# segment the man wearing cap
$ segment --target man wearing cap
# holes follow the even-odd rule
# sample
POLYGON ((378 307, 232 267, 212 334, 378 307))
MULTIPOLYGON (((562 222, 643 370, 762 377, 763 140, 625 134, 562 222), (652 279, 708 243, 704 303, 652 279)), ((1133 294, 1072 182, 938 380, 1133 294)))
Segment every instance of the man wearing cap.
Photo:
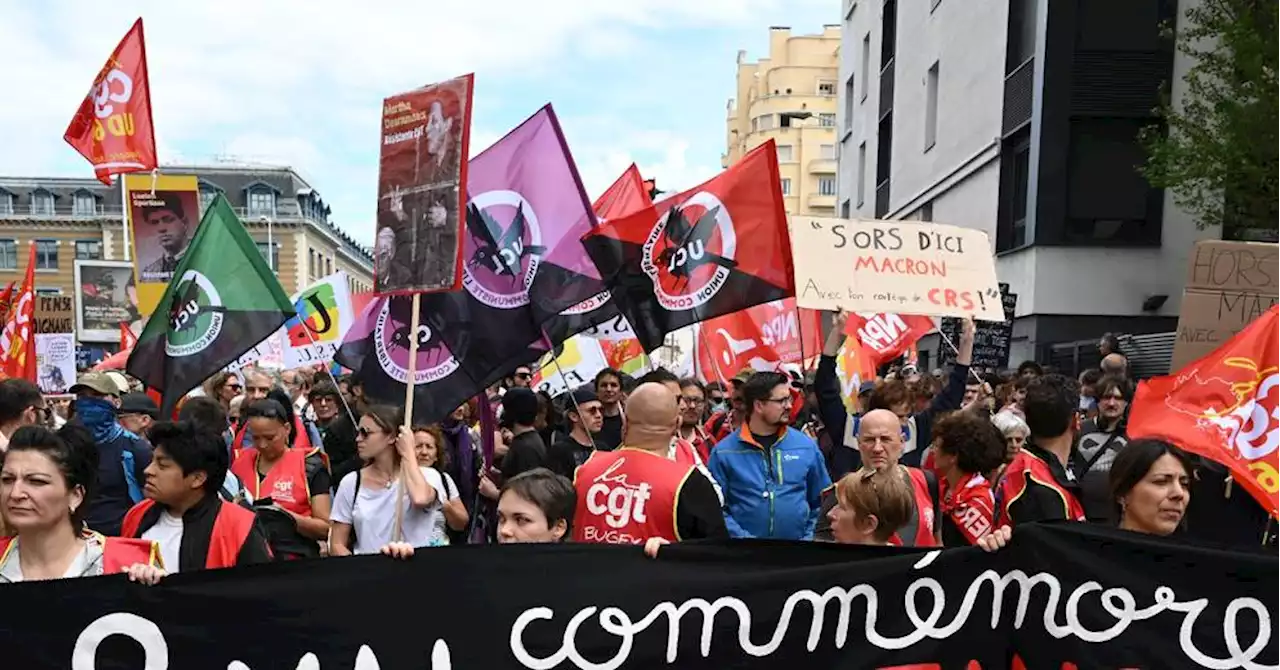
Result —
POLYGON ((97 489, 88 502, 88 510, 85 520, 90 529, 110 537, 120 535, 121 523, 128 509, 143 499, 142 484, 145 480, 144 471, 151 461, 151 449, 147 441, 124 428, 118 420, 117 407, 120 403, 121 388, 105 373, 90 372, 81 376, 69 391, 76 396, 71 408, 73 419, 92 432, 99 454, 97 489))
POLYGON ((565 416, 570 426, 569 434, 548 447, 548 467, 554 472, 572 480, 577 467, 581 466, 599 447, 594 436, 599 433, 603 423, 602 405, 591 386, 583 385, 570 394, 564 409, 565 416))
POLYGON ((120 424, 128 431, 139 436, 144 436, 160 415, 160 409, 153 399, 145 393, 127 393, 121 397, 117 415, 120 424))

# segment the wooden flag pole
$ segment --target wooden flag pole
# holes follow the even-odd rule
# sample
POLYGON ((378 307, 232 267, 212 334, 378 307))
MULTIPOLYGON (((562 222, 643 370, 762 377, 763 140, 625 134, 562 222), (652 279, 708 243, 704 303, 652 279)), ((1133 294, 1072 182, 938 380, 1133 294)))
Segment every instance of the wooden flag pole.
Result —
POLYGON ((409 342, 409 356, 406 385, 405 404, 405 416, 404 425, 407 429, 412 426, 412 420, 414 405, 414 394, 416 374, 416 359, 418 352, 418 332, 420 325, 420 294, 415 293, 412 295, 411 324, 409 342))

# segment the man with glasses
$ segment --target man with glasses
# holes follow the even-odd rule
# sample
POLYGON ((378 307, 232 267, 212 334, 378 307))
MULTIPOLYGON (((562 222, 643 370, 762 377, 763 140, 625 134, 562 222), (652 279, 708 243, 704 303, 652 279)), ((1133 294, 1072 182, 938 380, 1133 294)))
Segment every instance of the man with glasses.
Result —
POLYGON ((530 388, 532 380, 532 373, 530 367, 526 365, 521 365, 516 368, 512 376, 512 388, 530 388))
POLYGON ((692 445, 704 462, 709 458, 712 443, 702 424, 704 420, 707 403, 707 394, 702 385, 697 379, 687 378, 680 381, 680 391, 683 401, 681 416, 681 426, 677 433, 677 437, 685 440, 692 445))
POLYGON ((568 395, 564 408, 564 413, 570 427, 568 435, 548 446, 548 468, 554 472, 573 480, 574 472, 599 448, 594 436, 598 434, 603 423, 601 404, 593 389, 589 386, 583 385, 568 395))
POLYGON ((47 425, 52 416, 41 391, 37 385, 25 379, 14 378, 0 381, 0 454, 6 450, 10 435, 20 427, 34 424, 47 425))
POLYGON ((1095 386, 1097 401, 1097 417, 1083 421, 1077 447, 1076 475, 1080 483, 1080 501, 1090 522, 1116 524, 1114 500, 1110 492, 1110 469, 1116 454, 1127 444, 1126 427, 1127 410, 1134 391, 1132 383, 1126 377, 1106 374, 1095 386))
POLYGON ((723 492, 725 522, 731 536, 745 538, 812 539, 821 504, 821 494, 831 483, 823 456, 813 440, 790 426, 793 397, 789 376, 776 372, 756 372, 740 388, 745 419, 739 430, 716 445, 707 466, 723 492))

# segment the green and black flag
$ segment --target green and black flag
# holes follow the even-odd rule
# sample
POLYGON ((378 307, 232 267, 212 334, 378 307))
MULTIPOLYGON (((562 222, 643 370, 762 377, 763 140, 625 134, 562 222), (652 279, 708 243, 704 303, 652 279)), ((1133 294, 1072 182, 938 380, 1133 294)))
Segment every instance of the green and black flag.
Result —
POLYGON ((157 308, 149 320, 127 362, 126 371, 149 386, 162 392, 162 413, 167 416, 183 395, 269 336, 295 314, 294 306, 225 198, 219 194, 208 207, 157 308))

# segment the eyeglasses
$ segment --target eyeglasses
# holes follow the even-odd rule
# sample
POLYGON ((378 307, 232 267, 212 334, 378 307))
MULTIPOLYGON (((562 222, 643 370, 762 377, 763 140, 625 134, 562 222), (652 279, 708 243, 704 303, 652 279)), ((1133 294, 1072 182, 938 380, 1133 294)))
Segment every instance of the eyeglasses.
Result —
POLYGON ((583 413, 588 414, 597 415, 602 413, 602 408, 598 406, 592 406, 594 407, 578 408, 579 413, 583 413))
POLYGON ((793 402, 793 398, 790 396, 782 398, 771 398, 765 399, 765 402, 777 403, 781 405, 791 404, 793 402))
POLYGON ((696 406, 701 405, 706 401, 703 398, 684 396, 683 399, 686 404, 696 406))
POLYGON ((234 391, 239 391, 243 389, 242 385, 235 383, 231 383, 226 385, 229 388, 234 391))
POLYGON ((522 380, 531 379, 533 373, 527 372, 516 372, 514 377, 522 380))
POLYGON ((359 426, 356 431, 358 437, 366 439, 372 435, 385 433, 386 431, 381 429, 371 430, 363 426, 359 426))

